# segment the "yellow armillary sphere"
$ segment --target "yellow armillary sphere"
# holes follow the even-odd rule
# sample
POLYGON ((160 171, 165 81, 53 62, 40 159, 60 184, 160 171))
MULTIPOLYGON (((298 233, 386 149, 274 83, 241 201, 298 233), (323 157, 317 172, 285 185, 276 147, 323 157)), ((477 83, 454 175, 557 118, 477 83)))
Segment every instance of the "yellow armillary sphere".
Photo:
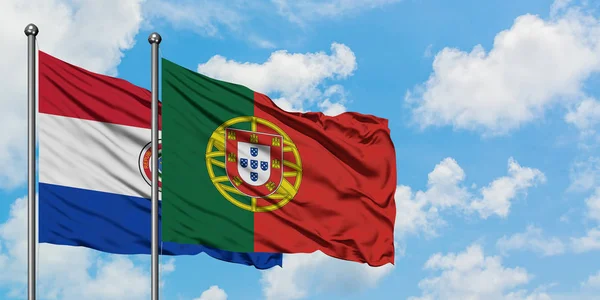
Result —
POLYGON ((252 116, 242 116, 228 120, 217 128, 212 134, 207 145, 205 157, 208 174, 215 187, 226 199, 239 208, 253 212, 269 212, 281 208, 294 198, 300 187, 302 176, 302 164, 299 152, 296 146, 289 136, 280 128, 268 120, 252 116), (244 123, 250 123, 250 131, 233 128, 244 123), (257 124, 270 128, 272 132, 257 132, 257 124), (293 155, 284 155, 291 152, 293 155))

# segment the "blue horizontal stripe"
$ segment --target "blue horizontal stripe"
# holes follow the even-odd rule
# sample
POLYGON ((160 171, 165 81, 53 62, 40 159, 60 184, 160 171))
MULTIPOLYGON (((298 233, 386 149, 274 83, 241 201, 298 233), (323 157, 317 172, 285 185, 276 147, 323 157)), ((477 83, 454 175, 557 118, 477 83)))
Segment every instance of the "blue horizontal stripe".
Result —
MULTIPOLYGON (((81 246, 116 254, 150 254, 151 236, 151 203, 148 199, 47 184, 39 183, 39 242, 61 245, 81 246)), ((203 252, 214 258, 228 262, 254 266, 259 269, 267 269, 282 264, 282 253, 241 253, 225 251, 199 245, 192 245, 162 242, 162 255, 195 255, 203 252)), ((205 230, 219 230, 213 227, 205 230)), ((160 203, 159 205, 159 221, 160 219, 160 203)))

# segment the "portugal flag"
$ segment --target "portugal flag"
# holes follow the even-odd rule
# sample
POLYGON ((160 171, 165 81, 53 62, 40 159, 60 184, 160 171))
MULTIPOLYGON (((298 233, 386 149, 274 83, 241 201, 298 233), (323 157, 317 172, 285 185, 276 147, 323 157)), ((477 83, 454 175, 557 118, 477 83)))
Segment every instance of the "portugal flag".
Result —
POLYGON ((310 253, 319 250, 332 257, 379 266, 394 262, 394 238, 396 171, 395 152, 386 119, 355 113, 345 113, 331 118, 320 113, 290 113, 279 108, 266 96, 242 86, 209 78, 162 58, 162 232, 164 241, 203 245, 236 252, 310 253))

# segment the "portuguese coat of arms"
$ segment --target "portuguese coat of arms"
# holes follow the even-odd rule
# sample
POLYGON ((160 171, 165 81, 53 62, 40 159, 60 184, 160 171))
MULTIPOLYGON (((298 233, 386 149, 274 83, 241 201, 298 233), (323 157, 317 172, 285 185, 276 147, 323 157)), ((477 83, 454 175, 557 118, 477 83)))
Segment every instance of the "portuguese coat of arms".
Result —
POLYGON ((225 132, 226 143, 225 148, 226 156, 225 158, 227 175, 234 187, 244 194, 251 197, 265 197, 275 192, 281 183, 283 176, 282 167, 283 155, 282 136, 276 134, 272 134, 227 128, 225 132))

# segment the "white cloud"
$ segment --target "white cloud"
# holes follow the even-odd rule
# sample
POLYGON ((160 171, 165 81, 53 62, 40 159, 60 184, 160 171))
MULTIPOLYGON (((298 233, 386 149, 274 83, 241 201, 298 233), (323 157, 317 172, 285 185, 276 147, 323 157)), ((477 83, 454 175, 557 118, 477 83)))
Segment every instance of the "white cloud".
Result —
POLYGON ((488 300, 503 299, 549 299, 548 294, 536 292, 529 294, 525 290, 513 291, 518 287, 529 283, 533 276, 520 266, 512 268, 503 266, 501 257, 495 256, 485 256, 482 247, 477 244, 472 244, 464 251, 457 254, 451 253, 444 255, 438 253, 431 256, 423 267, 427 270, 441 272, 435 276, 429 277, 418 282, 423 294, 419 297, 410 297, 411 300, 445 299, 449 300, 468 299, 484 299, 488 300))
POLYGON ((338 85, 328 86, 323 82, 327 80, 340 80, 352 75, 357 66, 355 56, 351 49, 345 45, 333 42, 330 55, 323 52, 311 53, 292 53, 282 50, 273 52, 266 62, 261 64, 257 63, 243 63, 227 59, 219 55, 214 56, 206 62, 198 66, 198 72, 222 80, 238 83, 246 86, 251 89, 271 96, 280 107, 290 111, 301 111, 319 101, 323 109, 332 113, 338 113, 345 110, 343 106, 344 92, 342 87, 338 85), (279 94, 280 98, 276 99, 272 97, 273 92, 279 94), (333 97, 342 98, 332 103, 333 97))
POLYGON ((325 99, 323 102, 318 104, 318 106, 325 115, 332 116, 338 115, 346 111, 346 109, 344 105, 338 102, 336 103, 331 103, 329 99, 325 99))
POLYGON ((591 219, 597 221, 599 225, 600 223, 600 187, 597 187, 594 194, 593 194, 585 200, 586 205, 587 209, 587 216, 591 219))
POLYGON ((445 221, 439 216, 442 211, 452 209, 468 214, 476 212, 480 217, 485 219, 492 215, 496 215, 504 218, 509 215, 511 203, 519 193, 525 194, 526 190, 538 183, 546 181, 544 175, 540 170, 521 166, 511 157, 508 161, 508 175, 495 179, 488 185, 480 189, 480 197, 471 192, 463 182, 465 178, 465 172, 453 158, 444 158, 428 176, 427 190, 413 193, 409 186, 399 186, 396 191, 397 214, 396 221, 396 234, 400 236, 422 232, 429 236, 435 236, 437 228, 445 225, 445 221))
POLYGON ((565 119, 568 123, 572 123, 577 127, 582 130, 586 130, 590 129, 594 127, 600 123, 600 102, 592 98, 588 98, 577 104, 576 109, 566 114, 565 119))
POLYGON ((509 237, 504 236, 497 241, 496 245, 499 250, 504 253, 514 250, 528 250, 536 252, 544 256, 550 256, 562 254, 565 252, 566 248, 563 242, 559 239, 555 237, 544 237, 542 229, 529 225, 524 233, 517 233, 509 237))
POLYGON ((552 16, 556 16, 559 13, 563 11, 569 7, 569 4, 573 1, 571 0, 555 0, 551 6, 550 12, 552 16))
POLYGON ((595 18, 575 8, 565 8, 565 1, 558 1, 554 8, 555 14, 548 21, 529 14, 517 17, 512 27, 497 34, 494 40, 493 48, 487 53, 481 45, 476 45, 470 53, 453 48, 445 48, 438 52, 433 63, 433 72, 425 83, 408 92, 405 99, 413 108, 413 119, 422 127, 450 125, 457 129, 480 131, 485 135, 494 135, 505 134, 533 120, 542 118, 546 110, 557 104, 570 104, 585 98, 582 87, 591 74, 600 71, 600 22, 595 18))
POLYGON ((582 282, 582 287, 592 289, 596 289, 600 290, 600 271, 599 271, 594 275, 590 275, 586 281, 582 282))
POLYGON ((441 208, 446 208, 456 206, 463 206, 469 197, 469 194, 466 188, 459 185, 465 178, 465 172, 453 158, 447 158, 437 164, 432 172, 428 174, 428 184, 427 197, 432 205, 441 208))
POLYGON ((306 21, 322 18, 338 17, 347 14, 365 10, 377 8, 390 4, 400 2, 400 0, 313 0, 297 1, 293 0, 271 0, 277 7, 279 13, 287 17, 291 21, 300 25, 304 25, 306 21))
MULTIPOLYGON (((538 297, 533 297, 529 298, 521 297, 515 299, 532 300, 542 299, 563 300, 594 300, 598 299, 598 293, 600 290, 600 271, 594 275, 590 275, 586 280, 580 283, 580 289, 573 289, 569 292, 564 292, 560 293, 558 292, 546 293, 545 290, 550 287, 558 285, 557 282, 537 289, 532 295, 538 297), (540 298, 539 296, 544 296, 540 298)), ((513 299, 512 297, 507 299, 513 299)))
POLYGON ((595 228, 588 230, 586 236, 574 238, 571 238, 571 246, 574 252, 579 253, 597 250, 600 250, 600 228, 595 228))
MULTIPOLYGON (((571 238, 571 247, 574 252, 579 253, 592 251, 596 251, 600 250, 600 227, 596 227, 588 230, 585 236, 571 238)), ((596 187, 594 193, 589 196, 585 201, 586 207, 586 217, 591 220, 596 222, 597 225, 600 225, 600 187, 596 187)))
POLYGON ((193 299, 196 300, 225 300, 229 299, 225 291, 217 286, 211 286, 211 287, 203 292, 199 298, 193 299))
POLYGON ((323 95, 324 99, 317 105, 324 114, 329 116, 333 116, 338 115, 345 112, 347 108, 343 105, 346 101, 346 94, 342 85, 334 85, 327 88, 323 95))
POLYGON ((191 30, 207 36, 218 36, 220 31, 219 27, 224 26, 231 30, 238 30, 246 20, 243 13, 241 13, 241 6, 243 3, 239 1, 230 0, 226 2, 207 0, 193 1, 187 0, 179 1, 149 0, 144 6, 145 15, 153 19, 166 20, 176 28, 191 30))
MULTIPOLYGON (((70 286, 65 286, 64 278, 58 277, 56 281, 52 284, 53 288, 63 285, 62 295, 61 299, 138 299, 147 298, 150 287, 148 283, 148 274, 141 268, 135 265, 130 259, 120 256, 114 256, 107 262, 99 259, 97 263, 97 271, 95 275, 88 275, 85 281, 79 283, 79 289, 72 291, 70 286)), ((59 296, 61 291, 56 291, 59 296)))
MULTIPOLYGON (((398 186, 396 190, 395 197, 397 208, 395 225, 396 229, 395 231, 400 238, 411 233, 416 233, 421 231, 428 236, 436 236, 436 229, 446 224, 445 223, 442 218, 438 218, 438 209, 430 204, 428 198, 424 196, 414 196, 409 186, 398 186)), ((416 195, 423 195, 427 193, 419 191, 416 195)))
POLYGON ((160 274, 166 274, 171 273, 175 271, 175 259, 173 258, 169 258, 169 260, 165 263, 161 263, 159 267, 159 270, 160 274))
POLYGON ((0 89, 4 93, 0 100, 0 128, 3 128, 3 137, 0 143, 0 188, 10 188, 25 182, 26 140, 26 101, 27 97, 26 86, 26 37, 23 32, 26 25, 32 21, 39 27, 38 44, 40 49, 55 56, 96 72, 114 75, 124 51, 132 47, 142 19, 141 8, 142 0, 73 1, 65 0, 34 0, 25 2, 18 0, 3 0, 0 12, 0 38, 3 42, 0 64, 0 70, 12 70, 8 72, 0 72, 0 89), (110 15, 110 23, 105 17, 110 15))
POLYGON ((507 217, 510 209, 511 204, 510 200, 515 198, 517 193, 526 193, 527 189, 539 183, 545 183, 546 179, 543 173, 536 169, 526 167, 522 167, 511 157, 508 162, 508 175, 495 180, 488 186, 481 189, 482 197, 470 203, 470 208, 478 212, 483 219, 495 214, 502 217, 507 217))
POLYGON ((296 254, 284 256, 285 268, 274 268, 264 271, 261 280, 264 295, 267 300, 290 300, 306 298, 314 291, 320 292, 325 291, 351 294, 360 290, 373 287, 394 269, 393 265, 389 264, 379 267, 371 267, 366 264, 340 260, 328 256, 318 251, 311 254, 296 254))
POLYGON ((600 157, 590 157, 586 160, 577 161, 572 165, 570 171, 570 175, 571 183, 568 189, 570 191, 576 191, 583 192, 588 191, 600 185, 600 157))
MULTIPOLYGON (((150 276, 145 267, 137 266, 128 256, 120 255, 101 255, 97 252, 87 248, 40 244, 38 248, 39 254, 38 261, 38 292, 42 298, 65 299, 99 299, 122 300, 148 299, 150 290, 150 276)), ((0 225, 0 271, 0 286, 4 286, 11 290, 12 295, 24 295, 27 282, 27 236, 26 231, 27 211, 26 198, 19 198, 12 204, 9 219, 4 223, 0 225)), ((161 267, 164 276, 174 269, 173 260, 161 267)))
POLYGON ((588 98, 575 105, 575 108, 571 108, 569 112, 565 116, 565 120, 566 122, 574 125, 580 132, 580 138, 579 147, 583 149, 593 149, 600 145, 600 136, 597 131, 600 124, 600 101, 592 98, 588 98))
POLYGON ((439 211, 453 207, 464 207, 470 195, 467 189, 460 184, 464 179, 465 175, 462 169, 454 159, 450 158, 444 158, 428 175, 427 190, 413 193, 409 186, 399 186, 396 191, 395 198, 397 206, 396 219, 396 234, 400 237, 421 231, 430 236, 436 235, 436 229, 446 224, 439 216, 439 211))
MULTIPOLYGON (((535 291, 531 293, 526 292, 528 291, 522 290, 521 290, 516 292, 512 292, 506 295, 502 300, 550 300, 555 299, 554 296, 542 291, 535 291)), ((577 299, 580 300, 584 300, 582 299, 577 299)))

